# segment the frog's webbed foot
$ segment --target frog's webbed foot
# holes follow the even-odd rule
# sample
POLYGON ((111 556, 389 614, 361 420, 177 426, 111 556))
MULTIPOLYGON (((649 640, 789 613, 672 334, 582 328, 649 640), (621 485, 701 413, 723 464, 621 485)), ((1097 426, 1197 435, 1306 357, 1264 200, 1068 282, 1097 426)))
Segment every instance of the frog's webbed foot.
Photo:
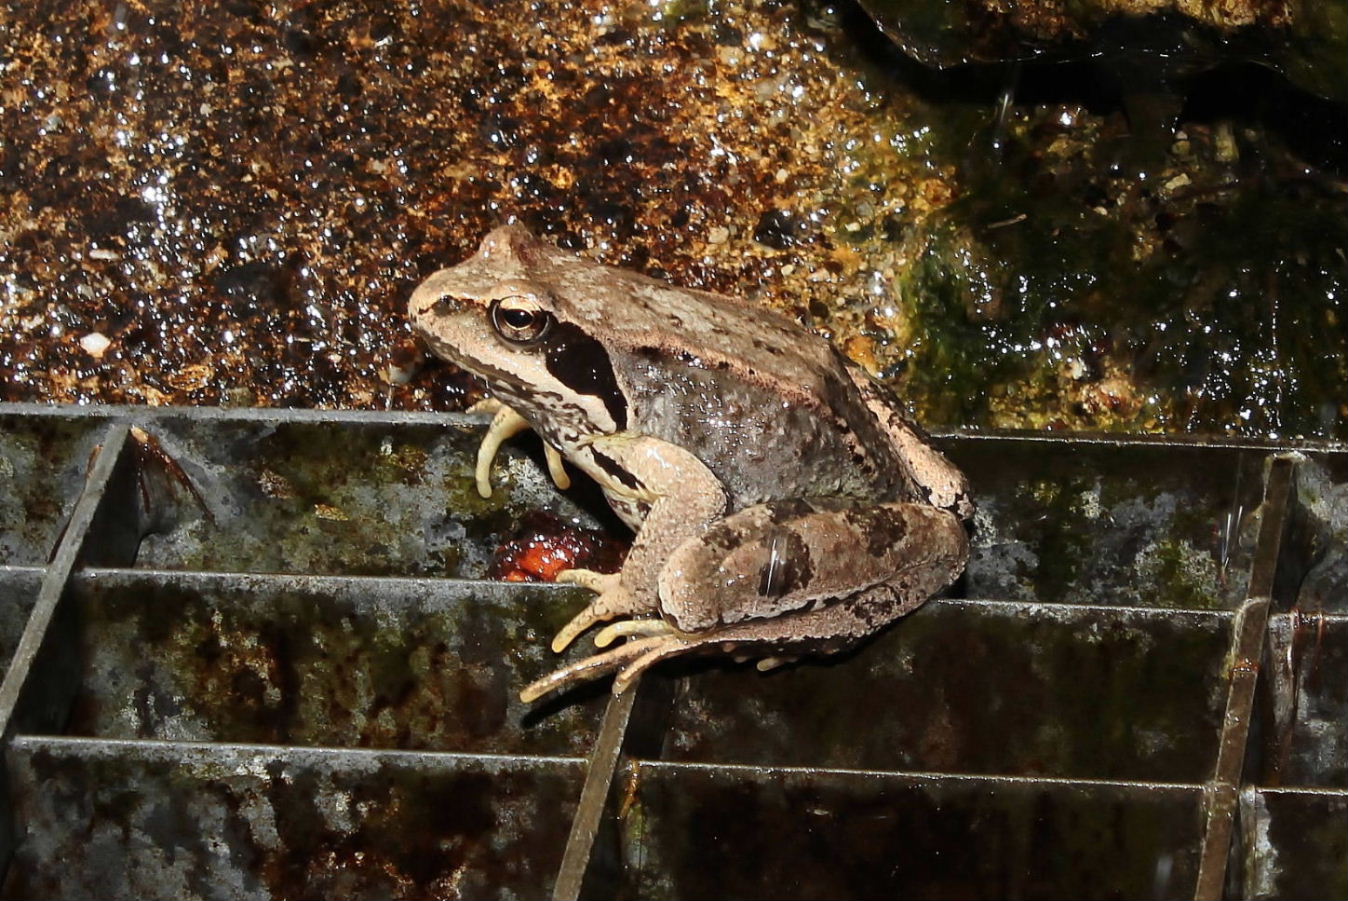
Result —
MULTIPOLYGON (((613 681, 613 695, 619 695, 629 689, 638 676, 659 662, 691 651, 724 644, 726 638, 745 638, 745 630, 730 630, 724 635, 691 635, 683 633, 662 619, 626 619, 619 623, 614 623, 594 638, 594 645, 605 648, 618 638, 631 638, 635 640, 562 668, 528 685, 518 696, 527 704, 551 692, 619 670, 613 681)), ((762 658, 756 665, 761 674, 794 661, 799 657, 772 656, 762 658)), ((751 652, 735 659, 745 661, 755 655, 751 652)))
MULTIPOLYGON (((510 406, 490 397, 471 406, 468 412, 493 413, 493 418, 479 446, 475 466, 475 478, 477 489, 481 497, 488 499, 491 495, 490 470, 495 458, 504 442, 520 432, 529 430, 532 426, 510 406)), ((564 468, 560 452, 545 442, 544 447, 546 460, 550 475, 559 489, 566 490, 570 487, 570 479, 564 468)))
POLYGON ((559 572, 555 582, 578 585, 596 592, 597 596, 556 634, 551 646, 554 652, 560 653, 580 635, 593 626, 623 616, 649 612, 649 605, 642 604, 622 582, 620 574, 605 574, 583 569, 572 569, 559 572))
MULTIPOLYGON (((732 647, 740 641, 747 641, 746 649, 753 649, 744 659, 753 655, 762 630, 771 630, 770 624, 755 624, 746 628, 731 628, 702 635, 684 633, 662 619, 624 620, 609 626, 596 636, 595 645, 604 647, 620 636, 633 639, 612 650, 591 656, 556 671, 532 683, 520 692, 522 700, 527 704, 552 691, 618 671, 612 689, 613 695, 621 695, 647 669, 659 662, 691 651, 732 647)), ((757 662, 757 669, 765 671, 799 659, 794 656, 765 656, 757 662)))
POLYGON ((659 661, 678 655, 704 644, 703 640, 676 634, 665 634, 630 641, 612 650, 586 658, 552 673, 530 684, 521 691, 522 702, 529 703, 548 693, 573 684, 590 680, 619 669, 612 688, 614 695, 622 694, 640 674, 659 661))

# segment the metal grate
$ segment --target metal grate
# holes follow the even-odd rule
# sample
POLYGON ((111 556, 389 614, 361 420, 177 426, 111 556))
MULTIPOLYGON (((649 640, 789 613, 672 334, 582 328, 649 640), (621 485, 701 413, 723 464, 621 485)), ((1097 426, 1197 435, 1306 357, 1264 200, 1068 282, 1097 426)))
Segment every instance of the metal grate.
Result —
POLYGON ((973 559, 954 596, 935 600, 850 655, 767 674, 717 661, 659 669, 621 700, 596 684, 533 708, 518 704, 517 688, 556 665, 546 641, 584 596, 571 588, 483 581, 493 553, 531 509, 595 527, 592 499, 559 495, 529 455, 507 453, 490 502, 473 492, 471 466, 483 423, 473 417, 390 414, 0 406, 0 648, 6 772, 5 895, 15 897, 920 897, 1348 897, 1348 454, 1341 449, 1229 443, 952 435, 942 445, 972 477, 980 500, 973 559))

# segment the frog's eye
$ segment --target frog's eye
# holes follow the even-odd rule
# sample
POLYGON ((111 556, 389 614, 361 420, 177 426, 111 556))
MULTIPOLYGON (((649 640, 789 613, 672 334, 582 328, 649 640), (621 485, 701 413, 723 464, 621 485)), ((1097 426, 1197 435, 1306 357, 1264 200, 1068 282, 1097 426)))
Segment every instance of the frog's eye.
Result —
POLYGON ((489 310, 490 320, 497 333, 508 342, 516 344, 531 344, 542 340, 550 330, 554 321, 552 314, 539 308, 532 299, 524 296, 515 295, 493 300, 489 310))

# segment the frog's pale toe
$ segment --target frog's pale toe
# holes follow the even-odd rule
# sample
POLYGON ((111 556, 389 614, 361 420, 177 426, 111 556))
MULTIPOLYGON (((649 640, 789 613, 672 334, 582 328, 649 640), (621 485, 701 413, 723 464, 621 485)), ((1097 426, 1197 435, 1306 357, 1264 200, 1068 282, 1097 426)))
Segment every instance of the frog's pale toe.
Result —
POLYGON ((605 619, 596 616, 592 605, 588 606, 562 627, 551 642, 551 648, 554 653, 560 653, 568 647, 585 631, 605 619))
POLYGON ((494 415, 500 411, 505 405, 499 399, 492 397, 485 397, 475 402, 468 407, 465 412, 472 414, 479 414, 494 415))
POLYGON ((554 672, 532 683, 521 691, 521 699, 527 704, 553 691, 619 670, 613 685, 613 694, 618 695, 626 691, 643 672, 660 661, 715 643, 715 639, 686 637, 676 634, 665 634, 634 639, 610 651, 589 657, 554 672))
MULTIPOLYGON (((546 694, 573 684, 597 678, 617 669, 612 690, 614 695, 620 695, 629 689, 644 672, 659 662, 694 651, 706 651, 719 647, 728 650, 739 646, 741 640, 751 646, 761 640, 760 633, 773 631, 760 626, 717 630, 707 635, 696 636, 680 633, 661 619, 624 621, 604 630, 611 633, 610 641, 619 636, 638 636, 614 649, 589 657, 556 671, 526 687, 521 693, 522 701, 529 703, 546 694)), ((766 657, 758 665, 760 670, 795 661, 795 657, 766 657)))
POLYGON ((479 446, 475 466, 475 480, 480 497, 487 498, 491 496, 490 470, 502 444, 514 435, 531 428, 530 424, 512 408, 497 401, 484 401, 474 406, 474 410, 481 412, 493 412, 493 418, 479 446))
POLYGON ((597 592, 597 596, 556 634, 551 646, 554 652, 559 653, 567 647, 580 635, 595 625, 623 616, 646 612, 645 608, 622 583, 620 574, 605 574, 583 569, 574 569, 561 572, 556 578, 557 582, 577 585, 597 592))
POLYGON ((661 661, 689 651, 705 643, 699 640, 691 640, 672 635, 652 640, 658 643, 646 651, 621 670, 615 678, 612 691, 615 696, 624 693, 644 671, 661 661))
POLYGON ((675 632, 675 628, 661 618, 626 620, 611 624, 595 635, 594 643, 597 648, 607 647, 619 638, 642 637, 669 635, 675 632))
POLYGON ((559 571, 554 580, 559 583, 571 584, 586 588, 600 595, 616 590, 620 580, 620 574, 614 573, 601 573, 586 569, 577 568, 559 571))
POLYGON ((564 459, 560 452, 553 446, 545 443, 544 447, 546 464, 554 484, 561 490, 565 491, 570 489, 572 483, 569 475, 566 471, 564 464, 564 459))
POLYGON ((664 639, 646 638, 626 643, 610 651, 588 657, 561 669, 557 670, 525 687, 520 695, 523 702, 530 703, 546 694, 571 685, 599 677, 640 659, 664 639))

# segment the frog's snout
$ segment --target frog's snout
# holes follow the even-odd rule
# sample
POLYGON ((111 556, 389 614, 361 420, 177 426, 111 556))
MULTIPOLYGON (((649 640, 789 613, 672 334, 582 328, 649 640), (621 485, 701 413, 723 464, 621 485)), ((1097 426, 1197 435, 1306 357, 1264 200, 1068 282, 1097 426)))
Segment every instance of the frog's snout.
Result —
POLYGON ((434 322, 443 320, 465 310, 469 305, 468 301, 449 292, 442 290, 431 280, 414 290, 408 302, 408 316, 415 328, 428 331, 434 322))
POLYGON ((439 299, 439 292, 434 290, 427 284, 423 283, 412 292, 408 302, 408 317, 415 325, 420 326, 424 325, 423 321, 435 306, 439 299))

